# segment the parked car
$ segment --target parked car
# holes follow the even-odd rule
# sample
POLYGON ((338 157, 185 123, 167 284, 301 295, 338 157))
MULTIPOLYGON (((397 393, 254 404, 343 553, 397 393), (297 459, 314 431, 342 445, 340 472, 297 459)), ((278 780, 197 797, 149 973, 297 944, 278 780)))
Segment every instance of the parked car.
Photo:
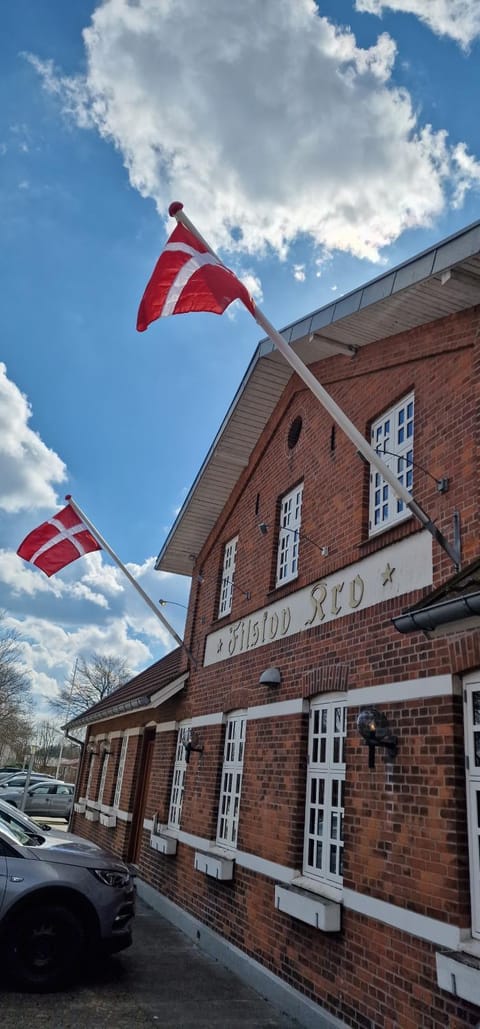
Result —
MULTIPOLYGON (((23 810, 30 815, 55 818, 64 818, 69 821, 74 795, 74 785, 60 781, 50 780, 35 783, 29 786, 26 795, 23 810)), ((24 795, 24 788, 7 788, 0 793, 0 798, 15 807, 21 808, 24 795)))
POLYGON ((28 846, 59 847, 71 849, 90 850, 101 850, 98 845, 77 835, 58 828, 54 829, 48 824, 33 821, 29 816, 4 800, 0 798, 0 829, 3 827, 8 829, 17 827, 29 836, 28 846))
MULTIPOLYGON (((15 773, 6 773, 0 776, 0 789, 6 788, 11 786, 16 787, 24 787, 27 779, 27 771, 17 772, 15 773)), ((50 779, 55 779, 55 777, 45 773, 31 772, 29 782, 33 783, 43 781, 50 779)))
POLYGON ((82 851, 57 848, 34 848, 28 845, 28 836, 17 826, 0 829, 0 945, 1 965, 21 988, 41 991, 54 989, 67 984, 79 973, 85 958, 101 949, 113 953, 128 947, 132 941, 132 923, 135 905, 135 889, 132 869, 120 860, 102 851, 82 851))

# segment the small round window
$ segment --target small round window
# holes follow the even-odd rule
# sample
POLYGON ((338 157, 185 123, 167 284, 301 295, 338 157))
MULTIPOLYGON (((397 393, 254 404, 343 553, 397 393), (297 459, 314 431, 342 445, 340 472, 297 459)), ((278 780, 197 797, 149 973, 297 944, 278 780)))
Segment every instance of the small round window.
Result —
POLYGON ((292 422, 289 429, 287 443, 288 441, 288 447, 290 450, 294 448, 298 442, 302 429, 302 420, 301 416, 297 416, 292 422))

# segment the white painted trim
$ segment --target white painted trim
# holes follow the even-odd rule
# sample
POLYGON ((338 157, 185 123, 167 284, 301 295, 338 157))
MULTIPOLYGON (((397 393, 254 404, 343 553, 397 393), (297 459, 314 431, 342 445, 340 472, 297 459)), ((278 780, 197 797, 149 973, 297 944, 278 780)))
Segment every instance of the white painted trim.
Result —
POLYGON ((156 727, 156 733, 158 734, 177 730, 177 721, 168 721, 170 722, 158 723, 156 727))
POLYGON ((277 884, 275 888, 275 909, 324 932, 338 932, 341 927, 341 905, 337 902, 319 897, 298 889, 281 886, 277 884))
POLYGON ((227 715, 222 712, 216 712, 214 713, 197 716, 178 722, 178 727, 181 728, 186 726, 196 727, 223 724, 227 719, 227 715))
POLYGON ((437 983, 440 988, 477 1006, 480 1006, 480 967, 475 967, 449 954, 436 953, 437 983))
MULTIPOLYGON (((414 936, 453 950, 465 948, 465 929, 436 920, 352 890, 343 888, 342 906, 414 936)), ((301 874, 300 870, 274 863, 253 854, 232 849, 225 849, 225 856, 235 860, 236 865, 282 883, 295 885, 331 899, 338 899, 330 895, 327 885, 324 891, 320 882, 317 887, 301 874)), ((193 849, 205 852, 212 851, 219 851, 218 845, 213 841, 179 830, 177 836, 179 842, 193 849)), ((144 826, 149 831, 153 826, 153 821, 145 819, 144 826)))
POLYGON ((189 674, 187 671, 186 673, 176 679, 150 696, 150 703, 152 707, 159 706, 178 693, 183 687, 188 678, 189 674))
POLYGON ((347 691, 347 705, 351 707, 361 706, 370 704, 401 703, 419 699, 426 699, 431 697, 452 695, 461 693, 461 683, 458 677, 448 674, 388 683, 347 691))
POLYGON ((445 923, 367 895, 348 889, 344 889, 344 906, 363 915, 382 922, 399 930, 449 949, 459 949, 462 937, 462 930, 457 926, 445 923))
POLYGON ((277 718, 285 716, 291 716, 299 714, 308 713, 309 709, 309 700, 300 697, 294 699, 285 701, 251 707, 247 709, 246 714, 247 720, 263 719, 268 718, 277 718))

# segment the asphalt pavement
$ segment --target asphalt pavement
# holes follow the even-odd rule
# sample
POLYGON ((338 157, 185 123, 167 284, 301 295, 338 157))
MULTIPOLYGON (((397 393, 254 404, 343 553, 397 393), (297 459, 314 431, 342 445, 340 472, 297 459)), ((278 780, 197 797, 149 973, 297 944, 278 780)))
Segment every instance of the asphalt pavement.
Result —
POLYGON ((0 1029, 108 1029, 139 1029, 156 1026, 166 1029, 299 1029, 299 1025, 246 985, 222 965, 202 952, 191 939, 164 919, 142 901, 138 901, 133 946, 119 954, 104 960, 83 974, 78 986, 67 991, 41 995, 16 992, 0 979, 0 1029))

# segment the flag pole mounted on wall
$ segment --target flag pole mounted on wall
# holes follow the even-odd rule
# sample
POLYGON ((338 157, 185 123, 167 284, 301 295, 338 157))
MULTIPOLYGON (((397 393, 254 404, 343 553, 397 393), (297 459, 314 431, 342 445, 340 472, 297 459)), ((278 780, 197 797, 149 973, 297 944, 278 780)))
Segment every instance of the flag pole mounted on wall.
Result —
POLYGON ((107 552, 142 598, 161 622, 169 633, 175 640, 179 646, 183 648, 191 660, 193 660, 193 656, 181 638, 152 600, 109 545, 93 524, 79 507, 70 495, 66 495, 65 499, 97 541, 101 548, 107 552))
POLYGON ((444 550, 458 570, 460 566, 459 546, 452 546, 391 470, 303 362, 261 311, 247 292, 246 288, 221 261, 184 212, 182 203, 175 202, 170 205, 169 214, 177 220, 178 226, 168 241, 148 284, 140 306, 137 327, 142 332, 153 319, 171 314, 205 310, 221 314, 234 299, 240 299, 289 364, 345 433, 365 460, 380 473, 398 499, 404 503, 414 516, 444 550), (195 293, 193 279, 196 273, 202 280, 195 293), (181 252, 185 262, 170 270, 174 260, 179 260, 181 252))

